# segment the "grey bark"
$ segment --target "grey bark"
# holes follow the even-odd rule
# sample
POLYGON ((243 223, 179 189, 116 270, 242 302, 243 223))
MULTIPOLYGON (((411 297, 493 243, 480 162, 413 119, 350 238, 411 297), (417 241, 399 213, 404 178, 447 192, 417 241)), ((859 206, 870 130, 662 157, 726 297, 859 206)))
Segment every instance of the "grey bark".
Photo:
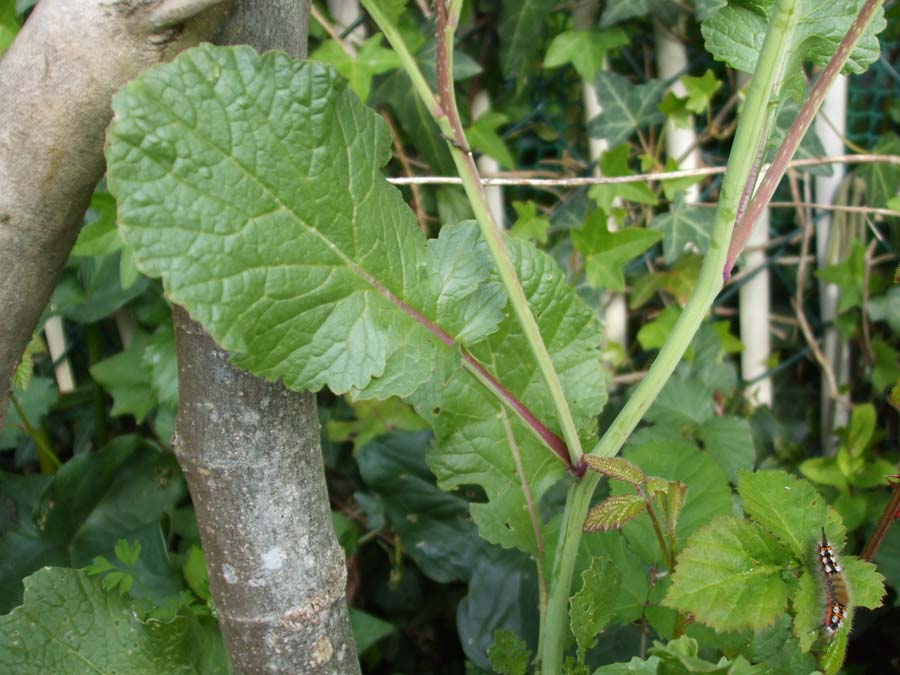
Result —
POLYGON ((104 172, 103 148, 104 134, 112 115, 110 104, 113 94, 120 86, 144 70, 213 35, 226 15, 226 1, 214 0, 41 0, 0 63, 0 271, 0 427, 7 408, 8 391, 14 369, 58 280, 76 238, 94 187, 104 172))
POLYGON ((176 427, 176 450, 195 505, 213 596, 234 673, 246 674, 269 673, 359 673, 355 644, 350 627, 345 596, 346 565, 331 524, 314 395, 289 392, 281 386, 251 376, 230 365, 226 354, 182 308, 175 308, 181 402, 176 427))
MULTIPOLYGON (((180 398, 175 447, 195 505, 212 591, 233 671, 242 674, 278 673, 351 674, 360 673, 346 602, 346 564, 333 529, 325 479, 314 395, 289 392, 281 385, 263 381, 230 365, 226 354, 180 306, 174 311, 179 368, 180 398)), ((221 44, 249 43, 259 51, 281 49, 296 57, 305 56, 309 8, 307 2, 240 0, 218 39, 221 44)))

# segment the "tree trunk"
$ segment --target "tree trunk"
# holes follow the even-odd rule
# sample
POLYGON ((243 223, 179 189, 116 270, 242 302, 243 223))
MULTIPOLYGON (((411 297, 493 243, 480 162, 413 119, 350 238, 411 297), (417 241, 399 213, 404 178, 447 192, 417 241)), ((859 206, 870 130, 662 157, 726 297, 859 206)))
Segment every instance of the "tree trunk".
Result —
MULTIPOLYGON (((182 307, 174 309, 179 368, 180 404, 174 445, 195 505, 214 601, 234 673, 360 673, 345 597, 346 565, 333 529, 324 473, 315 400, 311 393, 299 394, 257 378, 230 365, 226 354, 182 307)), ((305 56, 309 6, 305 2, 241 0, 219 38, 220 43, 248 42, 258 50, 281 49, 297 57, 305 56)))
POLYGON ((213 35, 226 15, 222 0, 131 0, 112 3, 107 0, 41 0, 0 63, 0 270, 0 427, 6 412, 11 376, 61 275, 95 186, 104 172, 103 147, 105 130, 112 116, 110 105, 113 92, 140 72, 213 35))

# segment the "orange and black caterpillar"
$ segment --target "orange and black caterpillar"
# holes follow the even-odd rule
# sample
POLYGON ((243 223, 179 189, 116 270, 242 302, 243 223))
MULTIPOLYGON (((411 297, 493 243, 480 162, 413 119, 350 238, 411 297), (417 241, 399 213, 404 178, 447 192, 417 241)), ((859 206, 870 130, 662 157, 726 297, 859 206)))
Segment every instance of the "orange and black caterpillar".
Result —
POLYGON ((818 546, 818 561, 822 575, 826 602, 826 609, 824 621, 824 627, 831 636, 841 628, 846 617, 849 604, 849 591, 843 575, 843 568, 837 561, 834 551, 828 542, 823 527, 821 542, 818 546))

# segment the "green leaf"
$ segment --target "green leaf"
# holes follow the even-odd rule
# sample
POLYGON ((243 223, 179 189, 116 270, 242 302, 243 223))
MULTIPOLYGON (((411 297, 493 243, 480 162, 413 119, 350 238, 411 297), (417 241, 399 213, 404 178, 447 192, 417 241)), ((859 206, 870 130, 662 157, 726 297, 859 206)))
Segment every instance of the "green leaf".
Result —
POLYGON ((543 244, 547 242, 548 238, 548 234, 551 224, 547 218, 537 215, 537 208, 535 202, 530 201, 526 202, 513 202, 512 204, 517 214, 517 219, 509 231, 511 236, 523 239, 531 239, 543 244))
POLYGON ((92 256, 107 255, 120 251, 123 247, 123 243, 116 228, 116 202, 112 195, 105 191, 97 190, 92 196, 91 204, 84 224, 72 251, 72 255, 86 257, 92 256))
POLYGON ((12 380, 12 389, 17 390, 26 390, 31 380, 33 374, 34 356, 38 354, 47 353, 46 347, 39 331, 34 333, 26 346, 24 351, 14 372, 12 380))
POLYGON ((508 78, 520 78, 540 50, 545 29, 545 21, 553 6, 543 0, 508 0, 502 4, 498 29, 500 40, 500 62, 503 74, 508 78))
POLYGON ((780 546, 758 525, 732 516, 721 516, 694 534, 678 557, 678 564, 664 604, 678 610, 691 613, 700 621, 720 631, 760 629, 771 623, 785 610, 790 589, 782 578, 782 571, 790 557, 788 552, 780 546))
MULTIPOLYGON (((862 178, 866 186, 866 203, 874 207, 888 207, 888 201, 900 194, 900 166, 895 164, 879 163, 871 163, 859 166, 854 173, 857 177, 862 178)), ((900 155, 900 137, 894 131, 889 131, 880 138, 871 151, 878 154, 900 155)))
POLYGON ((848 487, 847 477, 839 466, 836 458, 814 457, 804 460, 799 466, 800 472, 809 480, 822 485, 828 485, 837 488, 842 491, 846 491, 848 487))
POLYGON ((354 607, 349 607, 349 617, 357 648, 357 653, 361 655, 382 639, 397 631, 397 627, 390 623, 354 607))
MULTIPOLYGON (((49 378, 41 377, 32 377, 25 391, 15 390, 11 392, 27 417, 27 421, 33 426, 38 425, 58 401, 59 393, 55 381, 49 378)), ((14 405, 10 401, 5 420, 5 426, 0 432, 0 449, 15 448, 26 435, 23 423, 14 405)))
POLYGON ((708 248, 715 217, 715 209, 699 206, 686 205, 682 196, 678 197, 669 212, 656 215, 649 225, 650 228, 659 230, 664 234, 663 249, 666 264, 673 264, 687 247, 704 254, 708 248))
MULTIPOLYGON (((77 673, 97 672, 190 674, 198 672, 197 667, 204 656, 197 652, 216 647, 214 643, 202 644, 209 639, 198 620, 188 616, 179 616, 168 622, 140 620, 125 598, 102 590, 100 580, 89 578, 82 570, 45 567, 26 579, 25 603, 0 619, 0 670, 11 675, 28 675, 39 672, 45 675, 69 675, 77 673)), ((224 651, 220 641, 217 648, 223 657, 224 651)))
POLYGON ((161 325, 148 340, 142 356, 142 367, 150 376, 150 380, 155 397, 160 404, 176 407, 178 403, 178 367, 174 332, 171 322, 166 322, 161 325))
MULTIPOLYGON (((634 280, 629 306, 632 310, 638 308, 650 300, 657 292, 665 291, 674 298, 678 305, 683 306, 688 302, 698 276, 702 259, 700 255, 688 253, 679 257, 675 264, 671 268, 642 275, 634 280)), ((675 310, 679 311, 679 307, 671 307, 675 310)))
POLYGON ((407 553, 428 577, 440 583, 447 583, 453 580, 468 580, 479 556, 483 555, 487 546, 478 536, 475 527, 468 517, 469 502, 459 494, 443 492, 435 484, 435 479, 425 461, 424 450, 431 438, 431 432, 396 432, 371 441, 363 447, 357 458, 360 473, 368 489, 378 495, 392 527, 403 540, 407 553))
POLYGON ((586 30, 567 30, 555 36, 548 47, 544 60, 544 67, 550 69, 555 68, 571 63, 582 79, 591 82, 604 67, 607 52, 628 44, 629 40, 625 31, 620 28, 612 28, 603 30, 596 29, 586 30))
POLYGON ((309 57, 331 65, 349 81, 349 86, 363 102, 367 100, 373 78, 377 75, 400 68, 400 59, 393 50, 381 46, 383 36, 379 33, 367 39, 360 47, 355 56, 348 54, 343 47, 333 40, 326 41, 309 57))
POLYGON ((627 523, 646 511, 647 505, 645 501, 641 496, 633 494, 608 497, 589 511, 585 520, 583 528, 585 532, 607 531, 614 529, 620 529, 627 523))
POLYGON ((5 2, 0 5, 0 54, 6 51, 12 43, 20 28, 20 24, 16 15, 15 5, 11 2, 5 2))
POLYGON ((686 99, 686 107, 688 111, 695 113, 704 113, 710 105, 713 97, 719 90, 722 84, 715 76, 712 70, 707 69, 703 76, 697 77, 686 75, 681 77, 681 81, 684 86, 687 93, 686 99))
POLYGON ((134 566, 140 557, 141 547, 140 541, 135 541, 133 545, 125 539, 119 539, 116 543, 114 550, 115 554, 119 561, 129 566, 134 566))
POLYGON ((589 568, 582 572, 580 589, 570 598, 570 625, 580 652, 586 652, 596 644, 597 635, 613 620, 616 598, 620 581, 620 573, 609 559, 602 558, 594 558, 589 568))
POLYGON ((792 622, 787 615, 783 615, 776 620, 774 624, 755 633, 751 640, 751 653, 752 661, 756 664, 765 664, 773 673, 812 673, 817 667, 811 655, 803 653, 797 640, 791 637, 792 622))
POLYGON ((730 416, 713 416, 702 423, 698 429, 698 435, 706 452, 712 456, 727 473, 730 481, 736 482, 740 470, 751 471, 754 465, 756 454, 749 421, 745 418, 730 416))
POLYGON ((876 566, 855 556, 841 556, 840 560, 847 583, 851 590, 851 598, 853 606, 876 609, 882 605, 885 594, 884 578, 877 570, 876 566))
MULTIPOLYGON (((601 210, 608 214, 615 212, 617 199, 654 206, 658 203, 658 198, 651 188, 644 182, 637 183, 601 184, 592 186, 588 192, 589 197, 597 203, 601 210)), ((605 152, 600 159, 599 165, 602 175, 609 177, 619 177, 636 175, 629 165, 632 149, 629 144, 622 144, 605 152)))
POLYGON ((810 554, 812 543, 818 540, 821 528, 827 520, 827 505, 809 483, 782 471, 767 470, 753 473, 741 471, 738 482, 738 490, 743 500, 744 511, 788 547, 798 559, 806 559, 810 554))
MULTIPOLYGON (((668 337, 671 333, 681 313, 681 307, 669 307, 665 308, 656 318, 649 322, 644 324, 639 330, 637 336, 638 342, 644 350, 659 349, 664 345, 668 337)), ((690 351, 687 356, 690 357, 690 351)))
POLYGON ((489 547, 488 551, 479 557, 470 579, 468 592, 458 605, 456 619, 460 642, 467 657, 483 669, 490 669, 491 665, 487 655, 497 630, 506 630, 522 638, 532 649, 536 646, 538 625, 537 614, 534 610, 538 591, 534 560, 515 551, 489 547))
MULTIPOLYGON (((802 652, 807 653, 822 633, 823 617, 823 591, 820 573, 807 568, 802 570, 795 593, 792 600, 794 612, 793 631, 802 652)), ((818 563, 814 561, 809 567, 818 563)))
POLYGON ((599 472, 608 477, 623 481, 636 486, 643 484, 646 480, 646 476, 641 469, 631 462, 621 457, 603 457, 595 455, 587 454, 583 457, 589 469, 599 472))
POLYGON ((871 440, 876 428, 877 418, 874 406, 870 403, 853 406, 850 423, 847 433, 847 448, 852 456, 861 456, 871 440))
MULTIPOLYGON (((411 396, 419 414, 435 428, 438 444, 430 460, 443 488, 476 482, 484 486, 489 502, 472 506, 472 513, 487 538, 534 552, 536 543, 504 417, 510 414, 459 362, 460 343, 540 420, 555 420, 555 407, 534 364, 515 317, 503 315, 505 297, 485 245, 473 223, 443 228, 438 239, 427 243, 400 195, 378 172, 390 154, 390 137, 382 118, 362 106, 333 71, 274 52, 259 56, 249 47, 217 48, 207 45, 185 52, 174 61, 149 71, 118 92, 108 148, 109 184, 119 200, 120 227, 144 271, 162 278, 169 298, 187 308, 243 368, 296 389, 318 389, 327 384, 336 394, 352 390, 359 398, 411 396), (221 185, 237 185, 230 195, 241 199, 223 199, 221 185)), ((513 238, 508 248, 560 378, 578 427, 587 431, 606 398, 598 356, 599 328, 591 310, 577 298, 553 259, 513 238)), ((536 501, 562 475, 564 468, 516 417, 508 422, 536 501)))
POLYGON ((466 139, 472 148, 489 156, 496 160, 503 166, 510 168, 515 167, 515 160, 501 137, 497 132, 498 128, 509 121, 506 115, 492 111, 486 111, 479 116, 470 127, 465 130, 466 139))
POLYGON ((889 289, 885 294, 874 298, 870 298, 867 304, 867 310, 870 318, 874 321, 885 321, 895 333, 900 333, 900 286, 896 286, 889 289))
MULTIPOLYGON (((796 5, 784 75, 783 89, 791 93, 796 100, 800 97, 804 88, 802 63, 810 63, 824 67, 836 50, 839 43, 856 17, 865 0, 835 0, 826 4, 815 0, 799 0, 796 5)), ((701 26, 706 48, 716 59, 744 72, 752 73, 757 61, 775 0, 730 0, 727 6, 703 21, 701 26)), ((876 36, 885 26, 883 11, 879 8, 878 12, 854 50, 842 72, 849 74, 860 74, 879 57, 879 46, 876 36)))
POLYGON ((356 416, 355 420, 344 420, 330 419, 327 424, 327 434, 329 439, 336 442, 352 441, 354 455, 358 455, 359 451, 370 441, 381 435, 397 430, 417 431, 427 429, 428 425, 418 416, 408 404, 397 398, 393 397, 383 401, 369 400, 349 402, 356 416))
POLYGON ((497 630, 494 635, 494 641, 488 651, 488 656, 492 668, 502 675, 525 675, 531 658, 531 654, 526 645, 514 632, 506 630, 497 630))
POLYGON ((111 412, 112 416, 125 415, 132 415, 141 423, 145 417, 157 405, 157 398, 152 385, 153 381, 151 374, 144 366, 145 351, 148 345, 148 338, 144 333, 137 332, 131 345, 125 350, 94 364, 90 369, 91 376, 108 391, 113 398, 114 402, 111 412))
POLYGON ((839 314, 855 307, 861 306, 864 292, 865 268, 865 247, 860 241, 854 241, 849 256, 843 262, 822 268, 815 274, 824 281, 838 285, 841 292, 838 308, 839 314))
POLYGON ((656 675, 661 662, 658 656, 650 656, 645 661, 634 655, 630 662, 624 663, 610 664, 602 666, 594 671, 593 675, 656 675))
MULTIPOLYGON (((710 391, 703 382, 671 377, 647 412, 645 417, 646 421, 675 428, 687 425, 701 425, 714 416, 714 402, 710 391)), ((653 472, 659 475, 665 472, 653 472)))
POLYGON ((201 549, 194 545, 189 548, 187 557, 182 567, 182 572, 189 588, 201 599, 207 601, 211 600, 211 595, 205 557, 201 549))
POLYGON ((50 303, 58 314, 77 323, 84 324, 94 323, 112 314, 127 303, 143 293, 149 287, 149 280, 145 277, 139 277, 128 287, 123 286, 120 279, 121 257, 125 253, 70 259, 62 278, 54 291, 50 303))
POLYGON ((673 17, 673 6, 669 0, 609 0, 604 3, 601 25, 607 26, 627 20, 626 19, 651 15, 663 21, 670 21, 673 17))
POLYGON ((664 117, 657 108, 667 87, 665 80, 653 79, 639 85, 635 85, 625 78, 613 72, 605 71, 597 75, 596 86, 599 100, 603 102, 603 111, 589 122, 588 129, 590 136, 607 140, 611 148, 624 143, 638 130, 664 121, 664 117))
POLYGON ((849 637, 848 630, 840 630, 826 645, 823 653, 820 658, 819 668, 826 675, 838 675, 845 660, 849 637))
MULTIPOLYGON (((900 381, 900 353, 883 340, 876 337, 872 342, 872 349, 875 356, 875 361, 872 371, 872 384, 880 393, 900 381)), ((900 402, 900 397, 894 399, 900 402)))
POLYGON ((660 233, 641 228, 627 228, 613 232, 608 229, 606 213, 599 210, 590 216, 582 229, 570 231, 574 247, 585 257, 585 269, 588 282, 591 286, 620 292, 625 290, 624 268, 633 259, 642 254, 663 237, 660 233))

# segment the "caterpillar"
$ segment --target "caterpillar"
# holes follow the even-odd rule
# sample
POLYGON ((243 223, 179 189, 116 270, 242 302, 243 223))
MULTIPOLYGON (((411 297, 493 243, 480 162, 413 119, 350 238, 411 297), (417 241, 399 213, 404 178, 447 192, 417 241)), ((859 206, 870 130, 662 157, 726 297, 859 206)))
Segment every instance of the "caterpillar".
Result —
POLYGON ((842 626, 846 618, 849 604, 849 591, 846 581, 843 576, 843 568, 838 562, 833 549, 826 539, 824 528, 822 528, 822 539, 818 547, 818 560, 823 579, 823 585, 825 590, 826 606, 824 621, 824 627, 829 635, 834 635, 842 626))

